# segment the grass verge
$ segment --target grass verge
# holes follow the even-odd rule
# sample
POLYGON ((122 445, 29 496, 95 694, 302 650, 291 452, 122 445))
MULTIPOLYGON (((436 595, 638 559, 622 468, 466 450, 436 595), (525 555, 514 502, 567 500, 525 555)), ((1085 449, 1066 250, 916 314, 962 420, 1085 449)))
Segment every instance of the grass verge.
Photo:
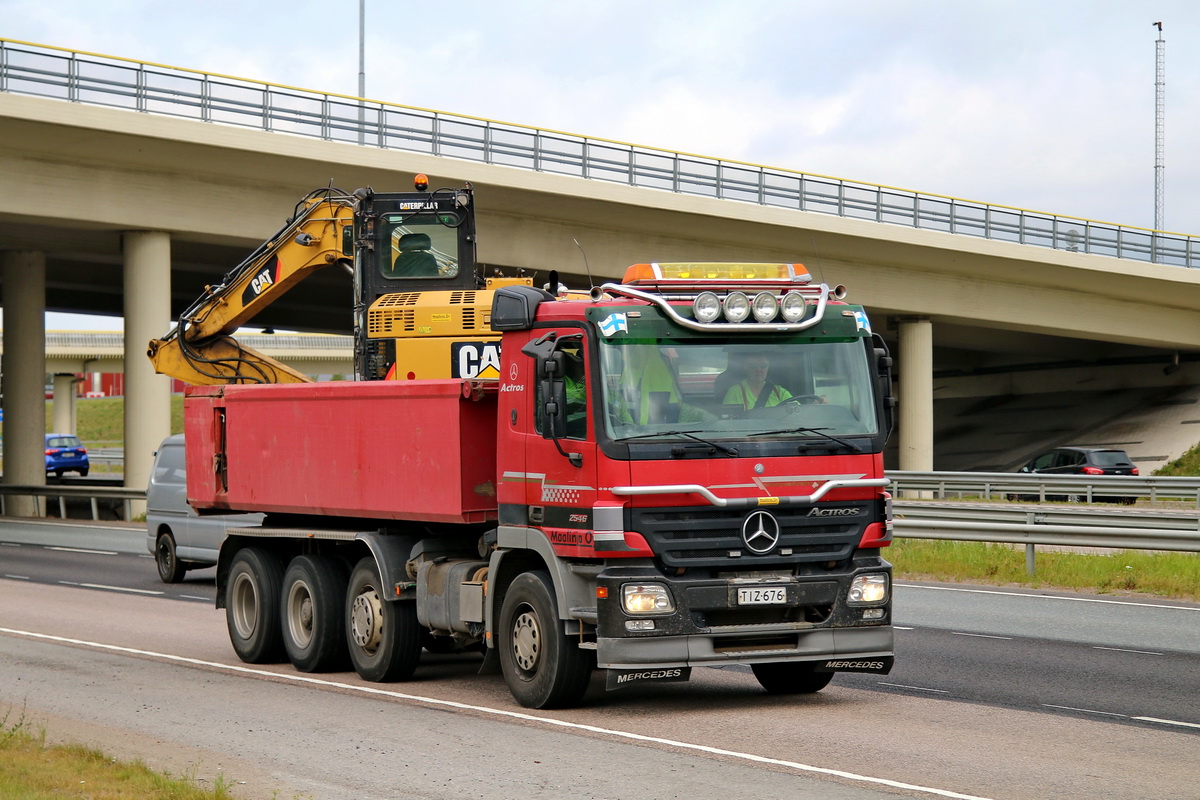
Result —
POLYGON ((141 762, 120 762, 95 749, 73 744, 47 745, 44 730, 35 729, 22 715, 14 721, 11 708, 0 720, 0 797, 27 800, 56 800, 60 798, 89 798, 108 800, 229 800, 231 784, 220 778, 212 788, 200 787, 193 778, 155 772, 141 762))
POLYGON ((1104 594, 1142 594, 1200 602, 1200 554, 1132 551, 1086 553, 1056 552, 1042 546, 1036 553, 1036 574, 1031 576, 1026 573, 1024 548, 1000 544, 910 539, 898 539, 883 554, 893 565, 895 578, 907 580, 927 580, 1047 589, 1059 589, 1104 594))
POLYGON ((1197 444, 1179 457, 1160 467, 1154 474, 1162 476, 1195 476, 1200 475, 1200 444, 1197 444))

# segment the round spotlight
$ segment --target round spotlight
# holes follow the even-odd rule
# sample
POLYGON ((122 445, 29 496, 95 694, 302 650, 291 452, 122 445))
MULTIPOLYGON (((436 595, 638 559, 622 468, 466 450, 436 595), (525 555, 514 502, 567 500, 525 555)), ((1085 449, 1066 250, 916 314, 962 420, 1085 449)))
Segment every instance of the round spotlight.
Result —
POLYGON ((750 301, 745 293, 738 291, 734 291, 727 295, 723 304, 725 317, 729 322, 738 323, 745 321, 750 316, 750 301))
POLYGON ((756 321, 763 323, 769 322, 774 319, 779 310, 779 303, 773 293, 769 292, 760 292, 754 298, 752 304, 752 312, 756 321))
POLYGON ((721 305, 720 300, 716 294, 710 291, 700 292, 695 299, 693 303, 693 313, 696 320, 703 323, 709 323, 719 319, 721 312, 721 305))
POLYGON ((808 308, 804 298, 799 292, 791 292, 784 295, 781 304, 781 311, 784 321, 788 323, 793 323, 801 321, 805 316, 808 308))

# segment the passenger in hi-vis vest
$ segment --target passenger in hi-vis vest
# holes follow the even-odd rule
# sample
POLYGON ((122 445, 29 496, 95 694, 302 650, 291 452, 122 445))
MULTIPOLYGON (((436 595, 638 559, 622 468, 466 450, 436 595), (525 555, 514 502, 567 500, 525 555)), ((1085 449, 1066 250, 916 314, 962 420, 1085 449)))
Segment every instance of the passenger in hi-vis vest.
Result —
POLYGON ((699 408, 682 402, 679 389, 674 373, 656 345, 637 345, 621 349, 625 359, 620 386, 611 399, 613 413, 617 421, 627 424, 648 424, 696 421, 711 418, 710 414, 699 408))

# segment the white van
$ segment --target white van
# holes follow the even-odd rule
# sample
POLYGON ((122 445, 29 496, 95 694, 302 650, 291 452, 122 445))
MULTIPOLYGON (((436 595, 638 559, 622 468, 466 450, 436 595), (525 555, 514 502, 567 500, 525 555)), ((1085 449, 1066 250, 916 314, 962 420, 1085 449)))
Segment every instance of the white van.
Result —
POLYGON ((164 583, 180 582, 187 570, 215 566, 227 528, 260 525, 263 514, 241 514, 200 517, 186 502, 186 479, 183 434, 176 434, 165 439, 157 450, 147 492, 147 509, 148 551, 154 555, 159 575, 164 583))

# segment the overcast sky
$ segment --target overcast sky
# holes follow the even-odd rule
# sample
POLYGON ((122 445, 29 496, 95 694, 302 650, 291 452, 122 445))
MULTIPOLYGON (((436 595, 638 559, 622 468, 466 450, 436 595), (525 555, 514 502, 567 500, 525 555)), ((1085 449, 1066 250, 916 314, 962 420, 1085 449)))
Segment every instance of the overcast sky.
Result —
MULTIPOLYGON (((366 0, 366 96, 373 99, 1041 211, 1145 227, 1154 223, 1154 101, 1156 21, 1162 21, 1166 43, 1166 230, 1200 234, 1200 55, 1200 4, 1181 0, 971 0, 866 0, 583 2, 533 0, 428 2, 366 0)), ((0 36, 312 89, 358 95, 358 1, 199 0, 0 0, 0 36)))

